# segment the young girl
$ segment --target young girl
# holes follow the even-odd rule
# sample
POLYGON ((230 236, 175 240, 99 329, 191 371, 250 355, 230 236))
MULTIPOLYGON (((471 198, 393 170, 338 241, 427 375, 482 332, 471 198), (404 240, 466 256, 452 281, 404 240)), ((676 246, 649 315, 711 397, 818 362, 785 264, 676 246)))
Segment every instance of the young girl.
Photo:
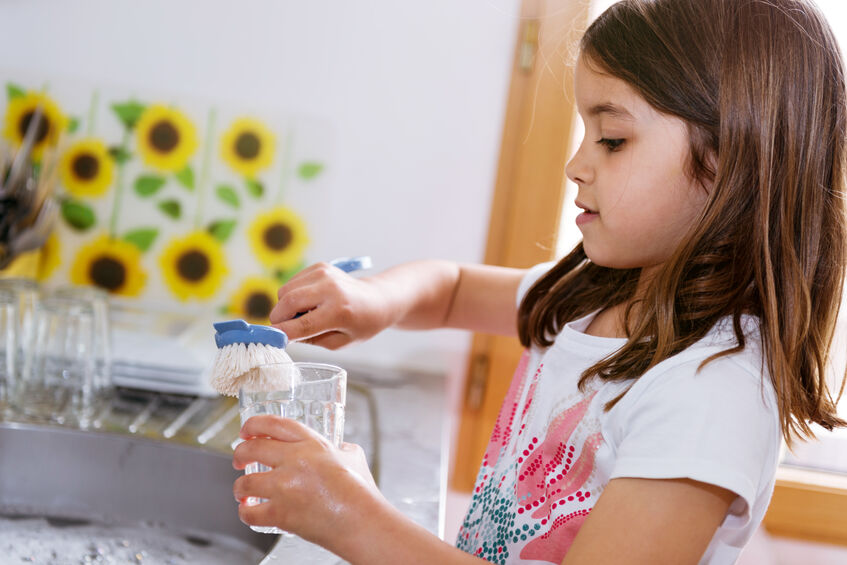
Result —
POLYGON ((275 469, 236 480, 235 497, 262 496, 270 502, 238 508, 241 519, 250 524, 276 525, 322 545, 354 564, 566 563, 573 564, 733 563, 762 519, 772 493, 781 439, 811 435, 810 425, 842 426, 824 378, 844 281, 847 234, 845 226, 845 89, 842 62, 831 31, 812 4, 803 0, 623 0, 601 15, 584 34, 575 71, 576 101, 586 135, 566 171, 578 188, 582 242, 560 262, 523 270, 432 261, 409 263, 360 281, 324 264, 308 268, 282 287, 271 320, 289 336, 333 349, 370 337, 389 326, 408 328, 454 327, 519 336, 526 348, 484 456, 471 503, 454 549, 401 516, 376 491, 360 451, 349 445, 338 451, 296 422, 265 415, 247 421, 233 459, 237 468, 256 460, 275 469))

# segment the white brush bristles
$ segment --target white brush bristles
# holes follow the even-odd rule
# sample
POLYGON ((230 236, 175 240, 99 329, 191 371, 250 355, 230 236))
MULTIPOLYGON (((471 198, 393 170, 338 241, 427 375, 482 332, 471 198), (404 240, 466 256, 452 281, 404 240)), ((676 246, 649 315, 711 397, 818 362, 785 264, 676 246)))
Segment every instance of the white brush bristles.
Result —
POLYGON ((251 343, 249 344, 239 343, 225 346, 218 349, 211 375, 211 386, 222 395, 237 396, 240 388, 254 392, 263 391, 288 390, 299 380, 299 374, 291 358, 283 349, 262 344, 251 343), (272 367, 266 367, 260 370, 256 367, 273 363, 279 364, 272 367))

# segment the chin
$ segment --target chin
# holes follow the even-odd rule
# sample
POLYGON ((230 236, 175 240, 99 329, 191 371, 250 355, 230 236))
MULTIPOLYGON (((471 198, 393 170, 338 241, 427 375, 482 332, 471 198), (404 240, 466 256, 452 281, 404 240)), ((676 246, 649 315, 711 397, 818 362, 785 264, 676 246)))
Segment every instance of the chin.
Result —
POLYGON ((643 264, 639 262, 628 261, 620 257, 607 253, 603 253, 596 249, 592 249, 584 244, 584 251, 589 260, 596 265, 607 268, 624 270, 629 269, 641 268, 643 264))

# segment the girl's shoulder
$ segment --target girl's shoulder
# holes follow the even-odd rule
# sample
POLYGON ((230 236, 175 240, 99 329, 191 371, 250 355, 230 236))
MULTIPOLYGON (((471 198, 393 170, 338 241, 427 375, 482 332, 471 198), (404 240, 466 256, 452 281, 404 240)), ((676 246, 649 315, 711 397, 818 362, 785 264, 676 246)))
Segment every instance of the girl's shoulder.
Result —
POLYGON ((763 355, 758 318, 744 315, 739 321, 743 344, 739 343, 731 316, 721 320, 704 337, 681 352, 657 364, 640 377, 627 395, 632 402, 641 396, 657 395, 669 398, 678 398, 686 396, 719 405, 723 402, 749 401, 758 400, 766 412, 777 413, 776 396, 763 355))
POLYGON ((725 358, 737 364, 750 374, 756 376, 764 376, 767 369, 764 361, 759 317, 745 314, 740 317, 737 329, 732 317, 728 316, 718 321, 706 335, 697 342, 679 354, 680 360, 684 361, 701 359, 704 361, 713 355, 726 352, 721 358, 725 358))

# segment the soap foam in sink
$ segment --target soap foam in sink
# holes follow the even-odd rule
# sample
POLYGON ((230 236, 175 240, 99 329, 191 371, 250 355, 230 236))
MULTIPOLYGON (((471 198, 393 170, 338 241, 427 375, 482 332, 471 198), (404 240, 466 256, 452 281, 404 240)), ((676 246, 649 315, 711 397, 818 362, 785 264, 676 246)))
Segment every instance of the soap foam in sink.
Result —
POLYGON ((85 520, 58 520, 42 517, 13 517, 0 514, 0 563, 28 563, 50 565, 77 565, 90 563, 113 564, 139 563, 145 565, 188 565, 200 563, 207 565, 232 565, 236 563, 257 563, 264 557, 262 552, 242 541, 220 533, 197 535, 176 532, 169 528, 153 524, 119 524, 112 521, 108 523, 85 520))
POLYGON ((281 390, 290 390, 299 383, 300 378, 299 371, 288 354, 283 349, 259 343, 238 343, 218 349, 212 372, 211 384, 215 390, 224 395, 237 396, 240 389, 255 392, 267 392, 281 390))

